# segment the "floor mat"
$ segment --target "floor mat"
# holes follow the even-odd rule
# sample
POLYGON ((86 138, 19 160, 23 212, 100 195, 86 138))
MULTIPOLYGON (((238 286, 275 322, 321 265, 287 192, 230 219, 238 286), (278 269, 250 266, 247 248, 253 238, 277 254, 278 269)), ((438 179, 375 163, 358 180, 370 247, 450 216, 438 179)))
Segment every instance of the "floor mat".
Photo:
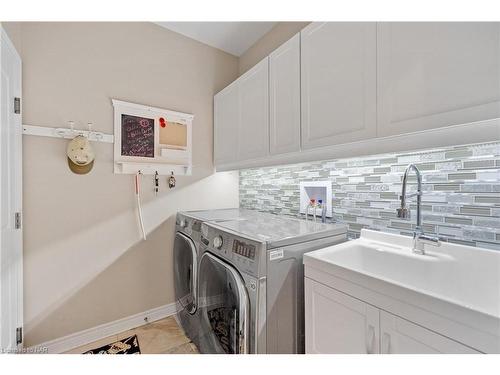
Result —
POLYGON ((83 353, 84 354, 141 354, 139 343, 137 336, 138 335, 134 335, 129 337, 113 343, 99 347, 100 348, 93 349, 83 353))

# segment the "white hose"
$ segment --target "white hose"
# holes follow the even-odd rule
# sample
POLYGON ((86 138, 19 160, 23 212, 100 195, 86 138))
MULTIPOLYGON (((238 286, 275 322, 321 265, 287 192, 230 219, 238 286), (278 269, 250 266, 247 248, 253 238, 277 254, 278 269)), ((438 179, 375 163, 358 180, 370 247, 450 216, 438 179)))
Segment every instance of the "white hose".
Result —
POLYGON ((135 177, 135 190, 136 194, 137 202, 138 215, 143 239, 146 240, 146 234, 143 221, 141 205, 140 190, 140 177, 141 173, 142 172, 138 171, 135 177))

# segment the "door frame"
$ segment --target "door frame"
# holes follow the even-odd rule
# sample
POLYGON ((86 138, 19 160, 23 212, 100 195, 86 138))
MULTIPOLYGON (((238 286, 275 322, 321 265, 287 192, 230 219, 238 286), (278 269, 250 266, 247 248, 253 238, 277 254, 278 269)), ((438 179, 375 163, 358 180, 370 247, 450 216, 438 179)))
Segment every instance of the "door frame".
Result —
POLYGON ((22 220, 22 120, 21 115, 22 111, 21 100, 19 104, 19 111, 15 111, 14 98, 22 99, 22 63, 19 55, 7 34, 0 24, 0 81, 0 102, 6 101, 7 114, 2 113, 0 108, 0 197, 4 194, 8 194, 8 207, 2 207, 2 211, 8 210, 6 216, 0 215, 0 351, 19 352, 23 346, 23 243, 22 220), (8 161, 3 160, 5 155, 1 148, 3 143, 8 147, 8 161), (9 169, 1 171, 6 163, 9 169), (8 137, 5 143, 2 137, 8 137))

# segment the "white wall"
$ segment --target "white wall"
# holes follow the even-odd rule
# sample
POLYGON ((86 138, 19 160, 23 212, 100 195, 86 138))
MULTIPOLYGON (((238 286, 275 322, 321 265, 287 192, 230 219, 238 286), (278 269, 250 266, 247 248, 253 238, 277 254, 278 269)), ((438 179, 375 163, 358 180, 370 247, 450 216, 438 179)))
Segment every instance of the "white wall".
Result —
POLYGON ((23 137, 24 219, 24 250, 25 346, 33 345, 174 301, 172 251, 175 214, 178 210, 238 207, 238 174, 233 172, 213 174, 212 149, 212 121, 213 95, 235 79, 238 73, 237 58, 155 25, 147 23, 2 23, 16 45, 23 60, 23 124, 59 127, 74 119, 80 129, 88 122, 93 122, 95 131, 113 133, 113 113, 110 97, 194 114, 193 134, 194 160, 193 177, 178 177, 177 188, 168 192, 165 177, 161 179, 161 193, 155 199, 151 177, 145 176, 143 180, 145 226, 149 236, 146 242, 141 240, 136 215, 132 175, 113 175, 112 144, 95 144, 96 159, 93 171, 87 175, 75 175, 68 170, 65 153, 67 142, 57 139, 27 136, 23 137))

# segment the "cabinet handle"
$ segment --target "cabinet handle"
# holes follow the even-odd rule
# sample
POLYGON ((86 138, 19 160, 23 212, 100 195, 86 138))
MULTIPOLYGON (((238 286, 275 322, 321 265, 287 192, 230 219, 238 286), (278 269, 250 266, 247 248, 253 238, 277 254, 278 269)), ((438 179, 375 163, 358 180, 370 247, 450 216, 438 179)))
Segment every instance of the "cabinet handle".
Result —
POLYGON ((382 353, 385 354, 390 354, 391 348, 391 337, 389 333, 385 332, 384 331, 382 338, 382 346, 383 350, 382 353), (385 351, 384 349, 385 347, 385 351))
POLYGON ((369 324, 368 329, 367 341, 366 346, 367 354, 372 354, 374 353, 375 337, 375 330, 374 326, 370 325, 369 324))

